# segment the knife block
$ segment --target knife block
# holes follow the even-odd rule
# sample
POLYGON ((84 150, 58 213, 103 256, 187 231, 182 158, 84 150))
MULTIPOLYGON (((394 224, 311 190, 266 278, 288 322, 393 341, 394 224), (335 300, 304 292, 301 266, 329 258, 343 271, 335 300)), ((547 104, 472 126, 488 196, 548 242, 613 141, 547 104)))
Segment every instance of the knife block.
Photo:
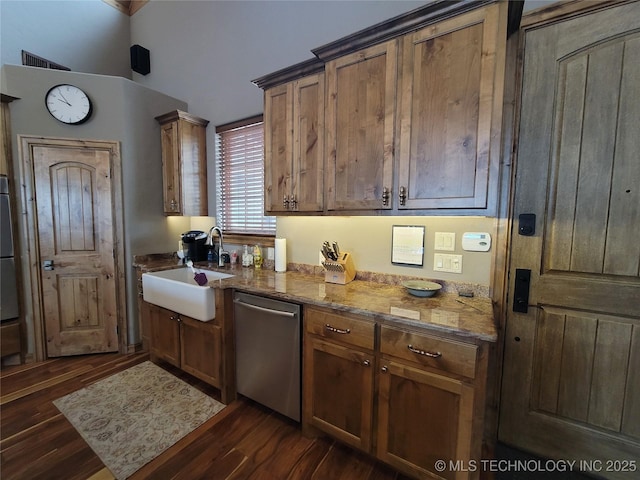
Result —
POLYGON ((325 283, 346 284, 354 280, 356 274, 356 270, 351 255, 347 252, 342 252, 338 260, 334 261, 327 260, 321 263, 325 269, 325 283))

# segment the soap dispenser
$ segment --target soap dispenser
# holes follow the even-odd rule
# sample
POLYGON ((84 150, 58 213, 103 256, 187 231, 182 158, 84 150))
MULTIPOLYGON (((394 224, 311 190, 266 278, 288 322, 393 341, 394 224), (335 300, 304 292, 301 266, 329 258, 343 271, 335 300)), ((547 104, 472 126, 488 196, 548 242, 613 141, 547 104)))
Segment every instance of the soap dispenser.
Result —
POLYGON ((244 267, 248 267, 253 266, 253 255, 249 252, 248 245, 244 245, 243 247, 242 262, 242 266, 244 267))

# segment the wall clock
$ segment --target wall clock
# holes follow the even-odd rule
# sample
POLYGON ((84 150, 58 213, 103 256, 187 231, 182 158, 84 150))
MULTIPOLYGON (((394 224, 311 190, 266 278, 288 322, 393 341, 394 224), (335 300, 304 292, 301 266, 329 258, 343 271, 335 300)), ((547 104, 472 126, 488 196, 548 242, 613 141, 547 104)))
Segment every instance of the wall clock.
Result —
POLYGON ((86 122, 90 117, 92 113, 92 103, 87 94, 81 89, 75 86, 67 84, 61 84, 53 87, 46 94, 45 101, 47 109, 52 116, 63 123, 76 125, 86 122))

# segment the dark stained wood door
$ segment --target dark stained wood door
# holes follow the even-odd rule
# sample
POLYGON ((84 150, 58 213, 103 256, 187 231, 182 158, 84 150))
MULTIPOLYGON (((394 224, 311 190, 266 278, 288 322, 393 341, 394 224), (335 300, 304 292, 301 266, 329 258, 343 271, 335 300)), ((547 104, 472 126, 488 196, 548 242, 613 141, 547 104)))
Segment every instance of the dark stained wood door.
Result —
POLYGON ((80 141, 71 141, 55 145, 32 145, 30 151, 34 171, 35 201, 37 208, 37 229, 42 291, 42 304, 46 335, 47 355, 51 357, 58 356, 118 351, 118 314, 117 309, 112 196, 111 191, 111 150, 107 148, 93 148, 80 141))
MULTIPOLYGON (((634 462, 640 466, 640 243, 637 237, 640 227, 640 82, 640 2, 617 5, 609 3, 601 10, 528 30, 525 35, 523 89, 515 190, 514 223, 510 270, 509 309, 507 320, 499 438, 504 442, 546 457, 585 460, 634 462), (527 312, 513 312, 517 269, 531 270, 530 293, 527 312), (519 214, 536 214, 535 235, 518 235, 519 214)), ((604 469, 595 473, 611 478, 630 478, 628 473, 604 469)))

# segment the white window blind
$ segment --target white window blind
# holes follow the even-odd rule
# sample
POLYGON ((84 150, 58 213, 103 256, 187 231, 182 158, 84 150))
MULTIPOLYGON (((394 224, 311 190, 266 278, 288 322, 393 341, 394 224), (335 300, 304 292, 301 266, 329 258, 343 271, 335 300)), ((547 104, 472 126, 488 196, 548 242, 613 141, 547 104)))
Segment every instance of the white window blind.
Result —
POLYGON ((248 120, 217 128, 217 223, 225 233, 238 234, 275 235, 276 229, 276 218, 264 216, 264 142, 262 116, 248 120))

